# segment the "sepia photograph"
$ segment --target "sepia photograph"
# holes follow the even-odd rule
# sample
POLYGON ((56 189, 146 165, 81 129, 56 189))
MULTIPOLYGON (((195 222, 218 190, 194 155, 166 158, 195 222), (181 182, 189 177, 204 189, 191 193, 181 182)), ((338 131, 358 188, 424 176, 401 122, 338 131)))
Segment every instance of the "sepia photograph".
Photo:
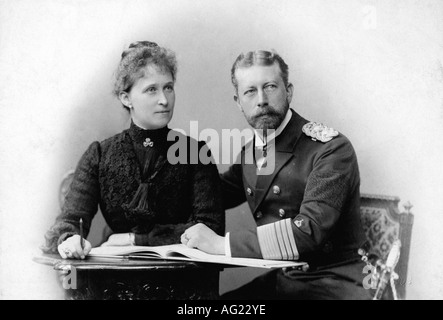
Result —
POLYGON ((0 0, 0 300, 187 300, 168 311, 180 315, 216 316, 238 314, 270 315, 271 300, 443 300, 443 166, 443 1, 437 0, 49 0, 0 0), (190 304, 195 300, 228 301, 222 305, 190 304), (242 299, 257 304, 241 304, 242 299))

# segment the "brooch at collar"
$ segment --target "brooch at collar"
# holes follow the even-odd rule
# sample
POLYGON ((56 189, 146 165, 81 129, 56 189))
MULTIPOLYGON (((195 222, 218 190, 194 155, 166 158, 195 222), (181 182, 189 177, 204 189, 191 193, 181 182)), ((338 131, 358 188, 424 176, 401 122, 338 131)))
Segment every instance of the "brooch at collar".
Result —
POLYGON ((146 147, 153 147, 154 143, 150 138, 146 138, 144 142, 143 141, 143 146, 146 147))
POLYGON ((313 122, 309 122, 303 126, 302 131, 314 141, 316 141, 327 142, 331 140, 339 134, 338 131, 337 131, 332 128, 328 127, 321 123, 313 122))

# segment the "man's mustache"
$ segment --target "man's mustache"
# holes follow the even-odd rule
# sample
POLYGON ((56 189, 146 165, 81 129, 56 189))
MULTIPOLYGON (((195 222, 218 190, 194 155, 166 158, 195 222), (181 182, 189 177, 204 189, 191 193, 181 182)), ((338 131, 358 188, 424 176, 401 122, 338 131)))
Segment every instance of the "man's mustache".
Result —
POLYGON ((265 110, 253 116, 253 118, 257 118, 265 116, 277 116, 281 115, 277 112, 271 109, 267 109, 269 110, 265 110))

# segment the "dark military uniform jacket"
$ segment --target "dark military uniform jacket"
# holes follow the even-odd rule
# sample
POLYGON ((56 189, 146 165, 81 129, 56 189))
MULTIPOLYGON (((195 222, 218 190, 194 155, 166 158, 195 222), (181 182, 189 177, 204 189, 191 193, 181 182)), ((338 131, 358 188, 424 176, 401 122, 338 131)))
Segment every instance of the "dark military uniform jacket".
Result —
POLYGON ((257 258, 307 261, 312 267, 338 263, 358 259, 358 248, 364 243, 365 237, 360 221, 359 201, 360 197, 359 188, 360 182, 358 165, 356 155, 350 142, 344 135, 339 134, 329 141, 323 142, 304 133, 302 128, 309 122, 291 109, 292 115, 290 121, 275 141, 275 167, 272 173, 267 175, 257 175, 255 163, 249 164, 245 160, 252 149, 253 143, 246 144, 241 153, 241 163, 232 165, 222 176, 222 183, 224 206, 227 210, 247 201, 258 227, 230 233, 230 247, 232 256, 257 258))

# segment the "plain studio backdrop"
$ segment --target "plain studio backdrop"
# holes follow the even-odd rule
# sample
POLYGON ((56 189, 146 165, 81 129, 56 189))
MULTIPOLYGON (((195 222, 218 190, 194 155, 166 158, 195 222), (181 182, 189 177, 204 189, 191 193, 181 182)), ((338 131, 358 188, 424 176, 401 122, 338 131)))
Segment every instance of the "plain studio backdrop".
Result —
MULTIPOLYGON (((407 200, 413 204, 414 223, 407 286, 407 299, 443 299, 443 213, 443 126, 443 2, 439 0, 404 1, 390 0, 315 0, 252 0, 248 1, 168 0, 133 1, 127 0, 76 1, 72 0, 0 0, 0 297, 4 299, 39 299, 62 298, 52 270, 31 261, 58 212, 58 188, 63 175, 74 166, 91 141, 104 139, 125 129, 129 125, 128 115, 111 93, 114 73, 122 51, 134 40, 152 40, 177 52, 179 67, 176 89, 176 109, 170 127, 183 129, 189 134, 189 121, 198 121, 199 129, 212 128, 217 130, 248 127, 234 102, 230 76, 231 65, 239 52, 260 49, 276 49, 290 66, 290 80, 296 89, 291 107, 309 120, 322 122, 344 133, 354 145, 360 164, 362 192, 398 196, 402 206, 407 200)), ((235 270, 223 271, 220 288, 222 292, 236 287, 252 277, 257 270, 235 270)), ((227 218, 228 229, 249 219, 247 207, 229 211, 227 218)), ((94 221, 97 231, 103 225, 99 217, 94 221)), ((220 172, 226 171, 227 165, 219 165, 220 172)))

